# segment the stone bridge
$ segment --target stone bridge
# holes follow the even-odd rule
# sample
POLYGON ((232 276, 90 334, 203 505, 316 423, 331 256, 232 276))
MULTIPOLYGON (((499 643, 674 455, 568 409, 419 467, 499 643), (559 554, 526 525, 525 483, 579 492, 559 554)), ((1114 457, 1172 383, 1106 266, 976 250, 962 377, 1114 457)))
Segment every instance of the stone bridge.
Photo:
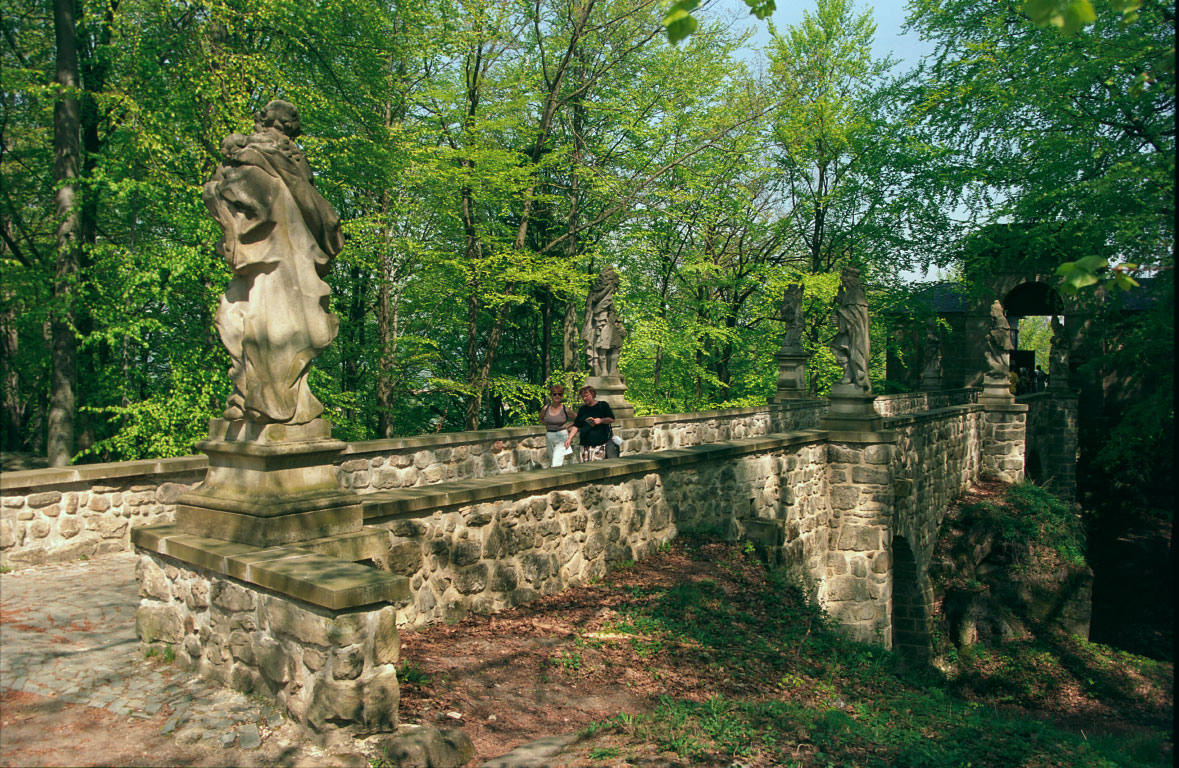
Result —
POLYGON ((828 416, 829 401, 796 399, 761 407, 619 420, 615 428, 624 441, 622 459, 547 469, 542 428, 527 427, 349 444, 335 466, 340 485, 361 494, 364 524, 361 531, 281 546, 257 547, 182 533, 172 524, 173 501, 204 477, 205 457, 6 473, 1 480, 0 558, 10 567, 136 547, 141 554, 138 634, 146 645, 171 646, 181 662, 242 691, 269 691, 300 721, 321 732, 351 723, 363 729, 385 729, 396 723, 398 630, 522 604, 602 575, 613 562, 642 558, 681 532, 697 530, 754 542, 770 563, 788 570, 855 638, 921 656, 927 649, 931 592, 926 572, 947 504, 985 473, 1013 481, 1024 479, 1027 446, 1038 446, 1037 469, 1068 494, 1075 454, 1075 392, 1036 395, 1034 403, 987 403, 976 388, 876 397, 873 429, 850 430, 828 416))

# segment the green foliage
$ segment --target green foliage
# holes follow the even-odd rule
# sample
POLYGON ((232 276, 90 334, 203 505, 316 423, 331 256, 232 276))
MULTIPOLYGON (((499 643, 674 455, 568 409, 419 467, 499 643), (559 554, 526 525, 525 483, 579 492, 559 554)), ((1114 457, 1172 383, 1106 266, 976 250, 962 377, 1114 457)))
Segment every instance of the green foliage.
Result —
POLYGON ((962 521, 964 525, 997 531, 1002 541, 1010 545, 1014 552, 1030 553, 1029 547, 1043 547, 1054 551, 1064 563, 1074 567, 1085 567, 1085 536, 1083 522, 1077 510, 1045 489, 1028 482, 1009 486, 1002 504, 983 502, 964 508, 962 521))

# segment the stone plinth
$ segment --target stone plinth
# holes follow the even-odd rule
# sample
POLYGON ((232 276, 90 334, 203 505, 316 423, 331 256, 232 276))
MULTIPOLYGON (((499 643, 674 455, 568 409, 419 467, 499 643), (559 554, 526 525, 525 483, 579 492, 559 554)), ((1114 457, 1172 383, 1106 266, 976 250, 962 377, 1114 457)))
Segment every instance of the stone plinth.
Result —
POLYGON ((779 350, 774 356, 778 363, 779 368, 776 393, 769 399, 770 403, 806 398, 807 394, 806 381, 806 365, 809 355, 779 350))
POLYGON ((942 376, 940 370, 936 371, 923 371, 919 389, 926 392, 940 391, 942 388, 942 376))
POLYGON ((331 423, 321 419, 296 426, 215 419, 210 421, 210 438, 196 446, 208 456, 209 466, 204 483, 196 490, 179 496, 176 506, 176 525, 184 533, 257 546, 283 544, 357 531, 362 527, 362 510, 356 493, 340 489, 332 459, 345 448, 345 443, 330 438, 331 423))
POLYGON ((873 395, 866 395, 853 385, 837 384, 832 387, 829 397, 830 407, 828 412, 820 422, 820 428, 840 432, 879 432, 883 427, 883 419, 876 411, 873 404, 875 399, 873 395))
POLYGON ((984 380, 983 392, 979 394, 978 403, 985 405, 1011 405, 1016 402, 1015 397, 1010 390, 1010 381, 997 379, 987 376, 984 380))
POLYGON ((625 392, 627 388, 624 377, 620 376, 592 376, 586 379, 585 384, 594 388, 597 399, 607 402, 611 407, 616 419, 631 418, 635 416, 634 406, 625 399, 625 392))

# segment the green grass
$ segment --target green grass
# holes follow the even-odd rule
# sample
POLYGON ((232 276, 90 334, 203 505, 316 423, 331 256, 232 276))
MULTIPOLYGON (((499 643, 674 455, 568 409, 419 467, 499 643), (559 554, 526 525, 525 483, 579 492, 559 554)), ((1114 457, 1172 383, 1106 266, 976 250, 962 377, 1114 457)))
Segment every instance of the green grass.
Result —
MULTIPOLYGON (((1170 765, 1171 739, 1168 713, 1154 712, 1154 726, 1128 736, 1084 734, 1052 726, 1049 717, 1007 710, 1014 705, 1033 712, 1056 702, 1064 690, 1080 688, 1092 700, 1131 710, 1142 705, 1131 676, 1168 691, 1173 667, 1044 629, 1030 639, 987 650, 977 646, 963 651, 958 674, 946 676, 929 668, 915 668, 896 654, 850 640, 782 573, 769 573, 749 562, 741 546, 729 546, 725 557, 695 550, 688 544, 689 553, 708 560, 718 577, 679 582, 658 588, 603 584, 623 598, 605 632, 630 635, 634 651, 657 680, 662 671, 692 664, 714 676, 713 695, 704 701, 664 696, 646 713, 623 714, 593 724, 582 732, 584 748, 630 755, 655 750, 691 764, 726 765, 746 759, 772 765, 936 768, 998 766, 1093 768, 1170 765)), ((1031 511, 1038 531, 1054 530, 1040 512, 1031 511)))

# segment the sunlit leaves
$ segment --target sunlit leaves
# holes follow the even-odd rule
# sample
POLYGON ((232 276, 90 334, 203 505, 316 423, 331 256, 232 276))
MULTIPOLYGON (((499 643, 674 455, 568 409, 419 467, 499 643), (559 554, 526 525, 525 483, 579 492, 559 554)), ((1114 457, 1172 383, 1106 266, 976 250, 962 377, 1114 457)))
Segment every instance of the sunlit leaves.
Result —
POLYGON ((1089 0, 1025 0, 1020 8, 1035 23, 1042 26, 1050 25, 1060 28, 1065 34, 1073 35, 1083 27, 1094 22, 1096 15, 1089 0))

